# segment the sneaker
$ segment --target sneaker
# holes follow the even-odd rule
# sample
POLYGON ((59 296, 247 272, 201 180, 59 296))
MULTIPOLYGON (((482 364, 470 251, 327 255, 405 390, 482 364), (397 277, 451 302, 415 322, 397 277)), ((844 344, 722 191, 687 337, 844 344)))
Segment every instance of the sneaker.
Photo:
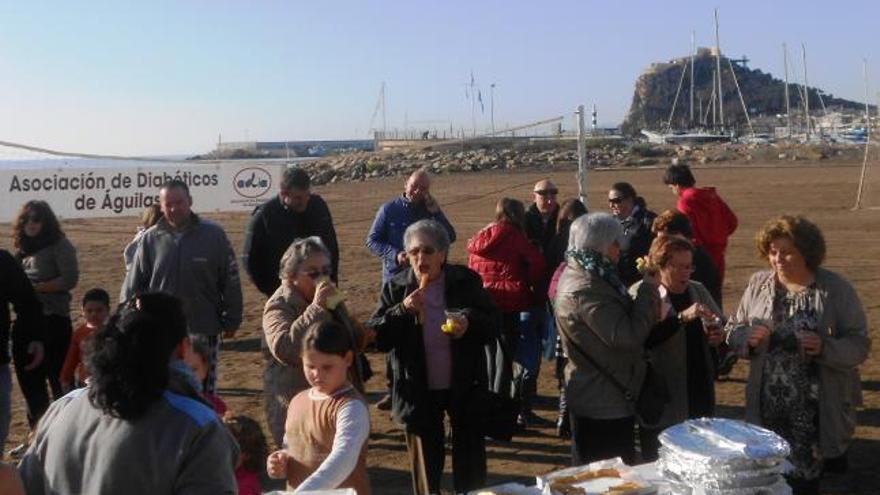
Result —
POLYGON ((524 411, 519 415, 518 420, 518 424, 521 418, 526 426, 532 426, 542 428, 552 427, 555 426, 555 423, 549 420, 547 420, 537 415, 532 411, 524 411))
POLYGON ((14 448, 9 451, 8 455, 13 459, 20 459, 24 454, 27 450, 29 445, 27 442, 23 442, 14 448))
POLYGON ((376 404, 377 409, 384 411, 390 410, 392 406, 392 399, 390 394, 387 394, 381 398, 376 404))

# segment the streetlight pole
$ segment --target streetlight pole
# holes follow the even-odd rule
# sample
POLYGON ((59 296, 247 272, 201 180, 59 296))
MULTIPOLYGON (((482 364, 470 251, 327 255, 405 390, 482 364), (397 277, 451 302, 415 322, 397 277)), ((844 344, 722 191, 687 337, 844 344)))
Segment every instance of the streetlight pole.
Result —
POLYGON ((495 132, 494 109, 494 89, 497 83, 490 83, 490 111, 491 127, 492 133, 494 136, 495 132))

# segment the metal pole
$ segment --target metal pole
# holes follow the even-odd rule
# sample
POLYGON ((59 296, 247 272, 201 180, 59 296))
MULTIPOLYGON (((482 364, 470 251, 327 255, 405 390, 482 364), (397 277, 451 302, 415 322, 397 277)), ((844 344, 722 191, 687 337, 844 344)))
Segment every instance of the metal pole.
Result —
POLYGON ((806 122, 806 138, 808 142, 811 134, 811 127, 809 101, 807 71, 806 57, 805 44, 802 43, 802 54, 804 78, 804 82, 803 86, 804 94, 805 116, 806 122))
POLYGON ((871 126, 870 120, 869 95, 867 65, 867 59, 863 59, 863 72, 865 87, 865 103, 866 135, 865 149, 862 167, 861 169, 858 189, 857 194, 856 203, 853 209, 855 210, 860 209, 864 188, 867 167, 868 153, 870 144, 871 126))
POLYGON ((783 42, 784 61, 785 83, 785 101, 786 107, 787 129, 788 138, 791 139, 792 135, 792 127, 790 103, 789 86, 789 82, 788 78, 789 72, 788 66, 787 51, 787 45, 783 42))
POLYGON ((724 119, 723 98, 722 81, 721 64, 720 60, 721 56, 718 17, 718 11, 716 7, 715 12, 715 26, 716 48, 716 67, 718 83, 717 87, 718 89, 718 110, 720 127, 723 133, 724 129, 724 119))
POLYGON ((490 86, 490 110, 491 128, 493 137, 496 131, 494 115, 494 89, 497 83, 491 83, 490 86))
POLYGON ((695 33, 696 32, 692 31, 691 42, 691 69, 690 92, 690 109, 689 111, 690 127, 694 127, 694 100, 695 74, 694 70, 695 66, 695 56, 696 52, 695 41, 695 33))
POLYGON ((578 171, 577 175, 578 189, 578 196, 583 205, 587 208, 587 181, 586 158, 586 133, 584 113, 584 105, 579 105, 576 110, 578 135, 577 134, 578 152, 578 171))

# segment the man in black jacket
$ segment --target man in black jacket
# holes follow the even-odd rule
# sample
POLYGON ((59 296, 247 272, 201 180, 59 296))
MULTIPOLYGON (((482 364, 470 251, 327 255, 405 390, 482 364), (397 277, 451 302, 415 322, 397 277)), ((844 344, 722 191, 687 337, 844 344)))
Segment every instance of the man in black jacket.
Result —
POLYGON ((303 169, 292 167, 285 170, 280 186, 279 195, 256 208, 247 228, 243 251, 242 262, 249 276, 260 292, 270 297, 280 285, 279 272, 279 265, 281 257, 294 239, 315 236, 319 237, 330 252, 333 272, 332 277, 333 281, 338 281, 339 251, 337 238, 330 211, 326 203, 319 195, 310 192, 310 177, 303 169))
POLYGON ((44 355, 42 341, 45 328, 41 305, 28 278, 20 265, 9 252, 0 249, 0 278, 3 282, 0 286, 0 455, 2 455, 8 433, 11 416, 11 387, 9 343, 10 331, 14 329, 12 333, 12 351, 15 358, 15 372, 28 406, 28 422, 33 427, 49 406, 49 398, 45 380, 45 371, 40 365, 44 355), (11 318, 10 303, 14 309, 16 318, 13 326, 11 318))
POLYGON ((558 201, 558 188, 552 181, 546 179, 535 183, 533 190, 534 203, 526 210, 525 221, 525 231, 528 238, 544 255, 546 263, 545 273, 539 286, 534 288, 535 298, 533 308, 520 314, 520 339, 515 358, 516 367, 514 380, 517 394, 521 400, 522 410, 517 422, 520 428, 531 426, 549 426, 549 422, 535 414, 532 409, 532 404, 537 394, 537 382, 541 362, 542 342, 550 331, 547 325, 554 322, 548 306, 547 293, 549 283, 556 268, 561 261, 555 253, 554 247, 557 241, 557 223, 560 207, 558 201))

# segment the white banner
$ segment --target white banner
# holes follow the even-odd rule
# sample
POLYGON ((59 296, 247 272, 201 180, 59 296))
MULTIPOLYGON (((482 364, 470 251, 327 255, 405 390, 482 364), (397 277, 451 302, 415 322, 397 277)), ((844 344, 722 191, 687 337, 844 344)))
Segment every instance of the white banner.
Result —
POLYGON ((213 164, 181 164, 107 168, 44 168, 0 170, 0 221, 7 222, 13 221, 22 205, 32 199, 46 200, 58 217, 65 218, 107 217, 139 215, 147 207, 158 202, 159 187, 167 180, 178 179, 188 184, 193 200, 193 208, 196 212, 219 211, 248 211, 277 194, 285 163, 230 162, 213 164))

